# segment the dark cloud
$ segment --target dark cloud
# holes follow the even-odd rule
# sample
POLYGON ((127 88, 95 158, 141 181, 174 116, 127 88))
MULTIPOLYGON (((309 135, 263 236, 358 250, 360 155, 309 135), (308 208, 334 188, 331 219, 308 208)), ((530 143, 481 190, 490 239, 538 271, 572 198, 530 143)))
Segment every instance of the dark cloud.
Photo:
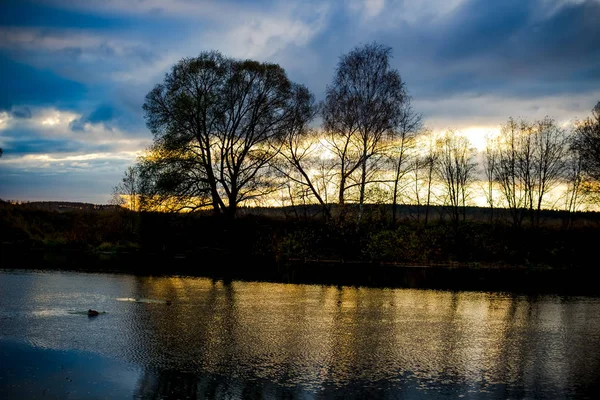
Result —
MULTIPOLYGON (((600 85, 600 2, 590 0, 577 3, 568 2, 562 3, 543 0, 524 1, 520 0, 495 1, 481 0, 466 0, 450 13, 436 18, 424 18, 409 23, 401 19, 402 9, 386 9, 376 18, 366 20, 361 16, 336 11, 328 25, 310 44, 309 49, 319 55, 320 70, 317 77, 306 76, 309 85, 316 93, 323 92, 322 86, 330 81, 338 57, 353 47, 375 40, 392 47, 394 56, 392 65, 399 69, 415 99, 434 99, 465 95, 494 95, 499 97, 532 98, 597 92, 600 85)), ((303 68, 296 57, 289 62, 291 68, 303 68)))
POLYGON ((83 132, 85 129, 85 119, 79 118, 72 121, 71 121, 69 125, 71 130, 74 132, 83 132))
POLYGON ((502 51, 506 42, 513 40, 514 35, 518 35, 521 30, 530 23, 532 12, 533 1, 507 0, 499 2, 493 2, 478 0, 470 0, 458 7, 447 20, 442 23, 436 34, 439 40, 435 49, 436 60, 455 60, 473 56, 478 57, 484 53, 488 54, 502 51))
POLYGON ((26 138, 21 138, 7 142, 4 149, 6 153, 15 156, 31 154, 58 154, 82 152, 90 153, 97 152, 109 152, 115 150, 114 146, 104 144, 100 145, 93 143, 89 143, 66 138, 53 138, 30 137, 26 138))
POLYGON ((88 116, 87 120, 92 123, 106 122, 112 120, 116 114, 116 110, 112 106, 108 105, 101 105, 88 116))
POLYGON ((29 107, 23 106, 17 106, 19 107, 15 107, 11 110, 11 114, 14 118, 23 119, 29 119, 32 117, 32 113, 29 107))
POLYGON ((103 124, 106 126, 110 126, 111 122, 115 122, 115 118, 121 114, 120 111, 116 110, 113 106, 105 104, 96 108, 92 112, 85 116, 75 120, 70 123, 71 130, 76 131, 83 131, 86 123, 95 124, 103 124))
POLYGON ((24 64, 18 63, 0 54, 0 81, 2 89, 0 91, 0 109, 8 110, 12 107, 25 104, 30 105, 61 105, 69 108, 74 107, 76 103, 82 99, 86 89, 82 84, 61 77, 50 71, 37 69, 24 64))
POLYGON ((428 63, 422 66, 430 84, 423 82, 423 93, 428 96, 451 95, 462 92, 491 93, 519 97, 532 97, 597 91, 600 81, 600 3, 590 1, 579 4, 565 4, 548 17, 544 16, 544 2, 520 1, 492 2, 480 0, 472 0, 460 6, 444 24, 432 39, 431 48, 435 49, 428 63))
POLYGON ((69 153, 82 150, 83 146, 79 143, 65 139, 54 139, 32 138, 30 139, 23 139, 7 144, 6 151, 12 155, 38 154, 55 153, 69 153))

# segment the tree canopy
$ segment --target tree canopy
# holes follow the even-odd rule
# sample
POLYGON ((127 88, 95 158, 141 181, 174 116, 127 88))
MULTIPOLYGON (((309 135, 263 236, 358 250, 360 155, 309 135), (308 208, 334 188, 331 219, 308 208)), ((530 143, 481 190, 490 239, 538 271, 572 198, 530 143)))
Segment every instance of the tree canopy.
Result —
POLYGON ((575 130, 576 134, 576 141, 575 145, 581 153, 584 170, 593 180, 600 181, 600 101, 592 110, 592 116, 576 124, 575 130))
POLYGON ((181 59, 166 76, 164 81, 148 93, 143 107, 148 127, 154 133, 154 144, 148 156, 143 159, 141 165, 142 187, 145 201, 173 209, 195 209, 210 206, 218 214, 234 215, 239 204, 273 191, 273 180, 269 178, 269 163, 277 152, 273 150, 296 125, 304 123, 309 114, 297 111, 303 107, 299 102, 308 102, 310 97, 299 93, 308 93, 308 89, 289 80, 283 68, 276 64, 229 58, 215 51, 201 53, 198 57, 181 59))
POLYGON ((386 133, 391 133, 402 121, 406 111, 404 107, 407 97, 404 84, 398 71, 390 68, 391 48, 376 43, 372 43, 354 49, 340 58, 332 84, 327 87, 323 111, 324 130, 329 133, 331 146, 338 160, 339 176, 338 202, 343 205, 346 200, 346 191, 353 187, 358 187, 358 202, 361 208, 365 200, 366 185, 375 179, 372 167, 382 153, 382 140, 386 133))

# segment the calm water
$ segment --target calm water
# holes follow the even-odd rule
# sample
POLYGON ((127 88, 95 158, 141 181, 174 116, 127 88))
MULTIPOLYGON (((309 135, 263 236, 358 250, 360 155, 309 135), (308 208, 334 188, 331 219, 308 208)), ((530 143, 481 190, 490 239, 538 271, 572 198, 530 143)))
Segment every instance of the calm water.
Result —
POLYGON ((224 283, 208 279, 181 277, 143 277, 124 275, 59 272, 22 272, 0 271, 0 398, 456 398, 597 398, 600 376, 600 299, 591 297, 527 296, 494 293, 393 289, 378 289, 241 282, 224 283), (91 308, 107 313, 90 318, 84 312, 91 308))

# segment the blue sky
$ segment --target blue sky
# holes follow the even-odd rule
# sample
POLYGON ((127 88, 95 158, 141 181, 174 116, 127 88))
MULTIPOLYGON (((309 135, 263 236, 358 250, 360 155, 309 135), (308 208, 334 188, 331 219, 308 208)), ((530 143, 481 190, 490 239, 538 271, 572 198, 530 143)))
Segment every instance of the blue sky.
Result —
POLYGON ((293 2, 285 0, 246 1, 156 0, 0 0, 0 146, 5 150, 0 162, 0 198, 15 200, 66 200, 106 203, 124 170, 153 140, 144 123, 142 109, 145 94, 164 77, 165 72, 181 58, 197 55, 200 51, 216 49, 228 56, 280 63, 294 81, 305 84, 321 99, 340 55, 359 45, 375 41, 393 47, 393 63, 406 83, 416 110, 424 114, 426 125, 435 130, 450 128, 467 132, 476 140, 512 117, 540 118, 548 114, 563 123, 588 116, 600 97, 600 0, 424 0, 420 1, 362 0, 293 2))

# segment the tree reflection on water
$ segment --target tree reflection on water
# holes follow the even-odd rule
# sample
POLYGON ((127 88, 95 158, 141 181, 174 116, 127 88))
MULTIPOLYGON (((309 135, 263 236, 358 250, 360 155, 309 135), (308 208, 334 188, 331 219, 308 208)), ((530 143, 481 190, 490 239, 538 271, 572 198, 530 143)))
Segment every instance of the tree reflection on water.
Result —
MULTIPOLYGON (((71 382, 85 392, 88 380, 145 398, 384 398, 415 397, 544 398, 592 396, 599 389, 600 373, 600 299, 590 297, 528 296, 494 292, 459 292, 409 289, 383 289, 227 281, 182 277, 145 277, 67 273, 19 274, 0 273, 0 340, 21 340, 29 344, 39 360, 46 351, 65 352, 80 375, 71 382), (95 318, 71 314, 67 310, 86 310, 92 306, 108 312, 95 318), (92 354, 103 360, 94 362, 92 354)), ((36 388, 51 384, 54 375, 42 376, 47 371, 59 371, 64 360, 40 363, 43 368, 33 370, 24 363, 0 363, 0 378, 21 373, 36 388)))

